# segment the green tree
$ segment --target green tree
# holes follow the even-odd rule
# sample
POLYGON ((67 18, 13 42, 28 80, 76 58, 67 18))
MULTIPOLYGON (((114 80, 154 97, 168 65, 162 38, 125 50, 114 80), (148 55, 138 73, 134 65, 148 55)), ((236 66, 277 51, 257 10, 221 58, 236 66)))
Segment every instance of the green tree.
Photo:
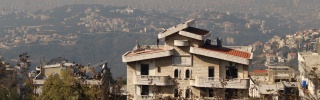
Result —
POLYGON ((10 63, 3 62, 5 61, 0 61, 0 99, 3 100, 13 100, 20 99, 21 96, 19 95, 17 90, 18 90, 17 86, 15 85, 17 84, 15 71, 13 70, 7 70, 7 67, 11 66, 8 64, 10 63))
POLYGON ((68 99, 68 100, 72 99, 81 100, 85 100, 89 99, 86 93, 86 89, 85 89, 83 84, 79 80, 72 76, 71 71, 69 70, 63 70, 60 77, 58 74, 53 74, 48 77, 44 83, 42 93, 38 99, 44 99, 61 100, 68 99))

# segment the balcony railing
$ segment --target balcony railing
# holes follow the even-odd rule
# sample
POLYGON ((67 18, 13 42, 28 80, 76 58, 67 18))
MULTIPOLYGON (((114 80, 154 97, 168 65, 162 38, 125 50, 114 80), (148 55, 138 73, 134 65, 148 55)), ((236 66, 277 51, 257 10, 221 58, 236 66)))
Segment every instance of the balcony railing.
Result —
POLYGON ((161 86, 166 85, 172 85, 173 81, 172 83, 172 78, 169 76, 158 76, 142 75, 138 75, 134 77, 135 79, 134 84, 141 85, 163 85, 161 86))
POLYGON ((208 87, 221 88, 225 87, 223 88, 232 88, 245 89, 249 88, 249 79, 236 79, 238 78, 230 79, 213 78, 209 77, 196 77, 194 81, 190 83, 192 84, 191 85, 198 87, 208 87))

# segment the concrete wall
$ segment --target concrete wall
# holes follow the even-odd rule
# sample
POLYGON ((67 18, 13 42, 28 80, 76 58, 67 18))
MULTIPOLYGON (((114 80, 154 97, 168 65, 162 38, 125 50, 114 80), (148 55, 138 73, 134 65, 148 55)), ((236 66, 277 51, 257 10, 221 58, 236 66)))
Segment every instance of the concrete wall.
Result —
POLYGON ((165 40, 165 48, 175 47, 174 44, 174 40, 189 40, 189 45, 192 47, 200 47, 198 46, 203 44, 203 41, 198 40, 194 39, 179 35, 180 34, 173 34, 171 35, 166 37, 165 40))
POLYGON ((134 79, 134 75, 136 75, 135 72, 135 70, 136 62, 131 62, 127 63, 127 89, 128 95, 132 95, 130 96, 136 95, 135 92, 135 85, 133 83, 134 79))
POLYGON ((220 61, 219 59, 211 58, 203 56, 198 55, 194 55, 192 56, 193 58, 193 76, 196 77, 208 77, 208 69, 209 67, 213 67, 215 72, 214 74, 215 78, 218 78, 223 75, 219 75, 224 72, 218 71, 222 68, 219 67, 220 61))
POLYGON ((59 67, 54 67, 52 68, 45 68, 44 67, 43 72, 46 78, 47 77, 51 75, 51 74, 58 73, 56 74, 61 75, 61 68, 59 67))

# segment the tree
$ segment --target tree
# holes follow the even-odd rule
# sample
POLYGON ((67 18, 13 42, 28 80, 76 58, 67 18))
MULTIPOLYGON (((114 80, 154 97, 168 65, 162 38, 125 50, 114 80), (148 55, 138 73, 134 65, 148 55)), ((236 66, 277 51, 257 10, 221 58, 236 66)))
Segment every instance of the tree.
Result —
POLYGON ((61 76, 60 76, 57 74, 53 74, 48 77, 45 82, 43 86, 43 90, 42 93, 38 99, 48 99, 59 100, 70 99, 85 100, 89 99, 90 96, 87 96, 86 91, 84 84, 81 83, 80 80, 79 80, 72 76, 71 71, 71 70, 66 69, 68 70, 63 70, 61 76))
POLYGON ((61 79, 60 80, 60 76, 56 74, 54 76, 53 74, 49 76, 44 83, 42 90, 42 93, 38 99, 40 100, 43 99, 47 98, 45 99, 59 100, 66 99, 66 97, 64 97, 65 88, 62 86, 64 85, 61 79))
POLYGON ((3 62, 5 61, 0 61, 0 92, 1 96, 0 94, 0 99, 12 99, 10 100, 16 99, 20 99, 20 95, 19 97, 17 89, 16 83, 17 85, 16 75, 14 70, 7 70, 7 67, 10 67, 9 63, 3 62))

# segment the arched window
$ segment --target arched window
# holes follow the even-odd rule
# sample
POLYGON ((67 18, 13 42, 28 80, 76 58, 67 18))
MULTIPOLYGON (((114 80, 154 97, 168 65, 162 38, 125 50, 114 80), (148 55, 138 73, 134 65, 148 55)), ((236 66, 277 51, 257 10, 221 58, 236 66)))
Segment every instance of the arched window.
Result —
POLYGON ((190 70, 188 68, 185 73, 185 78, 188 78, 186 79, 190 78, 190 70))
POLYGON ((179 73, 178 69, 175 69, 174 72, 174 78, 179 78, 179 73))
POLYGON ((174 91, 174 97, 179 97, 179 92, 177 88, 175 88, 174 91))

